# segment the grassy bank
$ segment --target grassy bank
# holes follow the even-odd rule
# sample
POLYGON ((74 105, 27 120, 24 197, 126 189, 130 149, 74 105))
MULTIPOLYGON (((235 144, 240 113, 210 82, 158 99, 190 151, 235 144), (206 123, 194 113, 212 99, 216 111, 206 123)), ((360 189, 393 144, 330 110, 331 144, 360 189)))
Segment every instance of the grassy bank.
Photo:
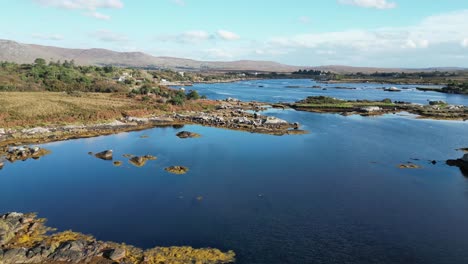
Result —
POLYGON ((166 103, 159 103, 151 97, 139 96, 130 97, 126 94, 118 93, 84 93, 77 95, 72 95, 62 92, 0 92, 0 128, 21 127, 30 127, 50 125, 85 124, 97 123, 107 121, 112 121, 119 118, 128 116, 141 117, 157 114, 171 113, 175 111, 200 111, 214 109, 214 102, 207 100, 197 100, 187 101, 182 105, 174 105, 166 103))

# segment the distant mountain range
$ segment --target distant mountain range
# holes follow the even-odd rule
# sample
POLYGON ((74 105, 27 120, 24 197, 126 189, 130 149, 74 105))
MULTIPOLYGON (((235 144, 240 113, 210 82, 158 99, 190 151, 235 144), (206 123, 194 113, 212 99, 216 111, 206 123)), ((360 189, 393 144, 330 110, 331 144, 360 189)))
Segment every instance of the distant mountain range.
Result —
POLYGON ((9 61, 19 63, 31 63, 37 58, 42 58, 47 61, 68 60, 74 60, 77 65, 109 65, 131 67, 154 68, 166 68, 185 71, 248 71, 271 72, 292 72, 301 69, 311 69, 329 71, 342 73, 357 72, 397 72, 432 71, 436 70, 445 71, 452 71, 465 70, 462 68, 438 68, 416 69, 400 69, 340 66, 322 66, 316 67, 292 66, 270 61, 256 61, 250 60, 228 61, 199 61, 188 59, 169 57, 157 57, 140 52, 119 52, 103 49, 72 49, 31 44, 24 44, 9 40, 0 40, 0 61, 9 61))

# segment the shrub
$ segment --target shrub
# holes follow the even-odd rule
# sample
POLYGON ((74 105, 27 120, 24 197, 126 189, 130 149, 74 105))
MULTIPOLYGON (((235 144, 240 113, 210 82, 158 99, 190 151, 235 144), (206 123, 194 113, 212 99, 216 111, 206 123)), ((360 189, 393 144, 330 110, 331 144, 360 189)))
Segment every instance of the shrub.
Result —
POLYGON ((186 97, 185 93, 183 91, 179 91, 172 97, 171 102, 174 105, 183 105, 185 103, 186 97))
POLYGON ((200 99, 200 96, 196 90, 190 90, 190 91, 187 95, 187 99, 190 100, 196 100, 200 99))

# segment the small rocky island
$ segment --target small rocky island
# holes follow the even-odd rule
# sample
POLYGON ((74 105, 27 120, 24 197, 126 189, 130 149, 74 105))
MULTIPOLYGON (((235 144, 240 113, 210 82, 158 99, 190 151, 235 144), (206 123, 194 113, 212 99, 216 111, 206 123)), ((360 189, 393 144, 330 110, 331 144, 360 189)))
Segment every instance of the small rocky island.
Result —
POLYGON ((14 163, 18 161, 25 161, 31 159, 37 160, 38 159, 51 153, 49 150, 35 146, 35 147, 28 146, 12 147, 5 146, 3 149, 0 149, 0 170, 5 167, 5 162, 14 163))
POLYGON ((208 248, 196 249, 189 247, 158 247, 146 250, 123 244, 99 241, 91 236, 71 231, 57 232, 52 228, 45 226, 46 219, 37 218, 35 214, 9 213, 0 216, 0 263, 4 264, 17 263, 35 263, 40 264, 47 263, 72 263, 111 264, 115 263, 140 264, 167 263, 165 264, 188 263, 213 264, 231 263, 235 261, 235 255, 234 251, 223 252, 217 249, 208 248))
POLYGON ((468 107, 461 105, 451 105, 441 101, 430 102, 426 105, 405 102, 393 101, 389 99, 385 99, 380 101, 364 100, 346 100, 323 96, 312 96, 297 102, 289 104, 282 104, 283 107, 289 107, 299 111, 304 111, 320 113, 338 113, 344 115, 349 115, 358 114, 364 116, 372 116, 402 112, 406 112, 418 115, 422 118, 444 120, 468 120, 468 107))
POLYGON ((182 166, 172 166, 164 169, 166 170, 166 171, 173 174, 185 174, 190 170, 186 167, 182 166))
POLYGON ((182 139, 191 138, 197 138, 201 137, 201 135, 193 132, 185 131, 184 131, 177 133, 176 136, 182 139))

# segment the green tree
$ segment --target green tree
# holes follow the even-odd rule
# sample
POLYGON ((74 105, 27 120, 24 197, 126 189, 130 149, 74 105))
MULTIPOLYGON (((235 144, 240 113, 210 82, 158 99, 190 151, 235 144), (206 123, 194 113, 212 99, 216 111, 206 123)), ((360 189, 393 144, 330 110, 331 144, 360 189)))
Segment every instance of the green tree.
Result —
POLYGON ((200 96, 196 90, 190 90, 190 91, 187 95, 187 99, 190 100, 196 100, 200 99, 200 96))
POLYGON ((183 105, 185 103, 186 97, 185 93, 183 91, 179 91, 172 97, 171 102, 174 105, 183 105))
POLYGON ((44 66, 46 65, 46 61, 44 59, 40 58, 36 58, 34 62, 36 65, 40 66, 44 66))

